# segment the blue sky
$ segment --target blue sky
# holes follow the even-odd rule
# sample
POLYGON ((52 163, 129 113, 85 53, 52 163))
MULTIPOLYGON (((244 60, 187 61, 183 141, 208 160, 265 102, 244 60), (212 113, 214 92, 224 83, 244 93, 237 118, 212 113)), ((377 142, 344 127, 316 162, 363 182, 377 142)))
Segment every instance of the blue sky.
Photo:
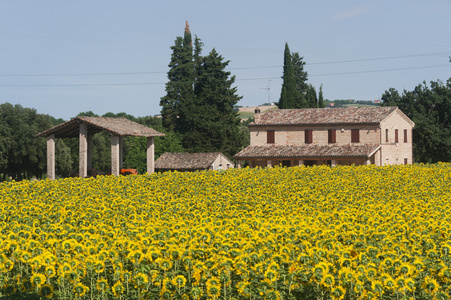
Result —
POLYGON ((92 111, 97 114, 126 112, 137 117, 160 114, 159 100, 164 95, 172 44, 177 36, 182 36, 186 19, 189 23, 192 34, 198 36, 204 44, 203 55, 215 48, 226 60, 230 60, 229 71, 236 76, 236 87, 243 98, 238 104, 244 106, 254 106, 270 101, 278 101, 280 94, 284 47, 287 42, 292 52, 299 52, 306 62, 305 69, 309 75, 309 82, 317 88, 322 84, 324 97, 331 100, 340 99, 375 100, 391 87, 400 91, 413 90, 419 83, 451 79, 451 0, 408 1, 404 0, 357 1, 345 0, 296 1, 282 0, 275 1, 255 0, 204 1, 96 0, 63 1, 59 0, 0 0, 0 101, 35 108, 38 112, 67 120, 81 112, 92 111))

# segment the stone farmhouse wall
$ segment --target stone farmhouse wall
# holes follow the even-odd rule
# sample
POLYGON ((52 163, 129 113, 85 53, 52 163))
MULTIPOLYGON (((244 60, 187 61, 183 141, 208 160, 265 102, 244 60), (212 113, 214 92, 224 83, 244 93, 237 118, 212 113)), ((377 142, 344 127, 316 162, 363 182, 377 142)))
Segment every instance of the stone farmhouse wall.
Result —
MULTIPOLYGON (((360 124, 342 125, 311 125, 307 126, 295 125, 273 126, 250 126, 250 145, 267 145, 267 141, 268 131, 274 131, 274 144, 285 145, 305 145, 305 134, 306 130, 312 130, 312 144, 328 144, 328 130, 332 129, 336 130, 336 144, 351 144, 351 140, 352 130, 359 129, 359 142, 356 144, 377 144, 382 146, 370 159, 370 163, 380 166, 388 164, 413 164, 412 149, 412 126, 401 112, 395 111, 379 124, 371 125, 360 124)), ((361 164, 366 163, 363 159, 355 158, 351 159, 342 159, 335 162, 340 165, 361 164)), ((263 167, 267 166, 267 160, 254 160, 251 165, 263 167)), ((271 160, 272 165, 282 164, 283 160, 271 160)), ((315 164, 328 164, 327 160, 317 160, 315 164)), ((291 165, 297 165, 298 161, 291 159, 291 165)))
POLYGON ((397 113, 392 115, 381 123, 381 141, 380 139, 381 147, 381 160, 380 165, 397 164, 412 164, 413 160, 412 127, 402 114, 397 113), (396 142, 396 130, 398 133, 398 139, 396 142))

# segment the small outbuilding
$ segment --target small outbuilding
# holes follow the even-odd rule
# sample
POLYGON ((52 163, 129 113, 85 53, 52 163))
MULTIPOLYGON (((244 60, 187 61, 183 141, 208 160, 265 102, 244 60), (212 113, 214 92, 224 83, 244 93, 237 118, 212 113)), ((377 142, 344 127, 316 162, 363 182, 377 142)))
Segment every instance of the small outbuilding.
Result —
POLYGON ((132 121, 125 118, 103 117, 89 117, 79 116, 40 133, 35 136, 40 137, 47 137, 47 175, 49 179, 55 179, 55 138, 62 138, 79 137, 79 177, 87 177, 88 169, 92 168, 92 136, 96 133, 102 131, 107 131, 111 133, 111 174, 118 176, 122 165, 122 145, 124 136, 138 136, 147 137, 147 171, 149 174, 154 172, 154 137, 163 136, 165 135, 151 128, 132 121))
POLYGON ((223 154, 219 152, 199 153, 174 153, 166 152, 158 158, 155 162, 155 170, 160 172, 177 170, 178 171, 185 171, 208 170, 226 170, 230 168, 234 168, 234 163, 230 160, 223 154))

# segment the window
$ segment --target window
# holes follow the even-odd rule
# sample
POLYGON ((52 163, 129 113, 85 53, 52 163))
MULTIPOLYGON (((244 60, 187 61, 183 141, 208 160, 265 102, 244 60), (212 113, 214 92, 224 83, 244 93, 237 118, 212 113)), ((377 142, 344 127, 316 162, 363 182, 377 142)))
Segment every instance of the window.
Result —
POLYGON ((359 143, 360 141, 359 133, 359 129, 351 129, 351 142, 354 143, 359 143))
POLYGON ((385 131, 386 135, 385 133, 386 136, 385 141, 387 144, 389 141, 389 133, 388 135, 389 131, 387 128, 385 131))
POLYGON ((305 142, 306 144, 310 144, 313 143, 313 131, 311 130, 305 130, 305 142))
POLYGON ((290 167, 291 165, 291 161, 289 160, 282 160, 282 166, 285 167, 290 167))
POLYGON ((315 160, 305 160, 304 163, 305 166, 312 166, 316 165, 317 161, 315 160))
POLYGON ((404 165, 407 165, 408 163, 408 159, 406 158, 404 158, 404 165))
POLYGON ((328 130, 328 143, 336 143, 336 131, 335 129, 332 129, 328 130))
POLYGON ((408 141, 407 134, 408 136, 408 130, 406 129, 404 129, 404 143, 407 143, 408 141))
POLYGON ((267 143, 270 144, 274 144, 275 142, 275 131, 273 130, 268 130, 267 133, 267 143))
POLYGON ((398 137, 398 129, 395 129, 395 143, 398 143, 399 142, 398 137))

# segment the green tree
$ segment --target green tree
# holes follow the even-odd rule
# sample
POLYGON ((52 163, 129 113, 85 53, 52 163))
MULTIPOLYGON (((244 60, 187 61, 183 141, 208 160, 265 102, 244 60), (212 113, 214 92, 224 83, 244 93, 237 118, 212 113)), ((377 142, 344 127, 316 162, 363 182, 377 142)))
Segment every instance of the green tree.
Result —
POLYGON ((296 88, 295 103, 296 101, 295 108, 303 108, 308 107, 305 97, 308 89, 308 83, 307 85, 308 75, 304 68, 305 63, 302 57, 296 52, 292 52, 292 63, 294 72, 295 84, 296 88))
POLYGON ((309 83, 306 95, 306 101, 307 107, 311 108, 315 108, 318 107, 318 102, 316 90, 314 86, 310 84, 309 83))
POLYGON ((191 125, 190 123, 191 130, 182 136, 183 144, 184 148, 191 152, 210 151, 220 151, 227 155, 231 156, 237 152, 241 146, 241 141, 239 137, 239 128, 240 120, 237 113, 233 107, 241 98, 237 93, 237 89, 233 85, 235 81, 235 76, 231 76, 230 72, 224 71, 230 61, 224 61, 224 59, 214 48, 207 56, 203 57, 197 73, 198 79, 195 86, 196 102, 196 109, 192 111, 191 125))
POLYGON ((295 108, 296 104, 296 84, 294 71, 292 58, 288 44, 285 44, 284 59, 283 74, 282 78, 283 80, 281 94, 278 106, 280 109, 295 108))
POLYGON ((176 37, 175 46, 171 47, 173 52, 169 66, 168 79, 166 86, 166 95, 161 98, 163 125, 167 133, 174 132, 181 138, 183 148, 188 152, 220 151, 230 156, 240 150, 242 142, 240 138, 239 117, 232 107, 242 98, 236 94, 237 90, 233 85, 235 80, 234 76, 224 70, 230 61, 225 61, 214 49, 205 57, 201 55, 203 43, 196 36, 193 49, 191 35, 187 24, 184 37, 176 37))
POLYGON ((3 181, 8 176, 15 180, 30 179, 33 177, 42 178, 45 172, 46 166, 46 143, 45 139, 35 137, 36 134, 45 130, 52 126, 52 120, 48 115, 37 114, 36 109, 24 108, 20 105, 12 105, 6 102, 0 106, 0 131, 2 134, 0 145, 1 156, 0 163, 0 173, 3 174, 3 181))
POLYGON ((195 82, 195 67, 193 59, 193 51, 191 34, 187 22, 185 29, 184 38, 180 37, 176 37, 175 45, 170 48, 173 50, 169 67, 168 78, 169 80, 166 84, 166 95, 160 99, 160 105, 162 108, 161 113, 164 127, 172 131, 183 133, 190 130, 186 125, 187 121, 190 121, 190 113, 194 107, 195 96, 193 87, 195 82))
POLYGON ((398 106, 415 124, 413 132, 413 148, 414 162, 433 163, 441 161, 451 162, 451 79, 449 79, 446 85, 439 81, 431 81, 429 86, 424 82, 416 87, 413 91, 404 91, 402 95, 392 88, 385 92, 382 96, 383 106, 398 106))
POLYGON ((322 85, 321 83, 318 95, 318 108, 324 108, 325 106, 325 105, 323 96, 322 85))
POLYGON ((55 169, 57 175, 63 177, 69 177, 70 175, 71 170, 73 170, 73 162, 71 154, 71 148, 65 144, 65 139, 57 139, 55 147, 55 169))

